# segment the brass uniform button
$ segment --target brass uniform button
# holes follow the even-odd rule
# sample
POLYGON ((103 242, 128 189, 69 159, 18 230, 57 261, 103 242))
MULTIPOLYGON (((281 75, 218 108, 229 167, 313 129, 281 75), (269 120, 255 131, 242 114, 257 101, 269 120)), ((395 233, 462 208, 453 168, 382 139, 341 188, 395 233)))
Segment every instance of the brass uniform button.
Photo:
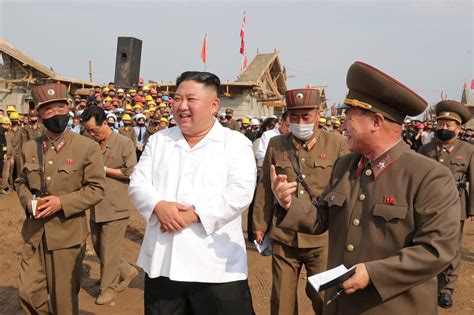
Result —
POLYGON ((354 219, 353 221, 353 225, 355 226, 359 226, 360 225, 360 221, 358 219, 354 219))
POLYGON ((301 162, 305 162, 305 158, 301 158, 301 162))
POLYGON ((46 178, 47 181, 50 181, 51 179, 50 175, 49 177, 48 175, 46 178))
POLYGON ((444 162, 444 159, 439 159, 439 162, 444 162))
POLYGON ((300 192, 300 195, 302 195, 304 194, 304 190, 300 190, 299 194, 300 192))
POLYGON ((367 176, 371 176, 372 174, 372 170, 371 169, 367 169, 365 172, 366 177, 367 176))
POLYGON ((54 146, 53 146, 51 146, 51 150, 53 150, 54 152, 55 148, 54 146))
POLYGON ((48 165, 52 165, 53 163, 52 159, 51 161, 50 159, 48 162, 48 165))
POLYGON ((366 197, 364 194, 360 194, 359 199, 360 201, 364 201, 366 197))
POLYGON ((306 176, 303 174, 302 173, 302 177, 304 180, 306 176))
POLYGON ((354 246, 352 244, 348 244, 350 245, 347 245, 347 251, 352 252, 354 250, 354 246))

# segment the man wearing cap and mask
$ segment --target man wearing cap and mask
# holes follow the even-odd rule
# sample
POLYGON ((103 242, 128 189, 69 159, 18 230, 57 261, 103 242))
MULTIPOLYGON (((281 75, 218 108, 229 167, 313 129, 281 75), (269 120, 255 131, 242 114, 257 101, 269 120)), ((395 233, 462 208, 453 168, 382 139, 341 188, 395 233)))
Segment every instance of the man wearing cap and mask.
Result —
MULTIPOLYGON (((291 132, 271 138, 267 149, 262 168, 262 177, 257 187, 253 215, 253 228, 257 242, 261 243, 266 233, 272 240, 272 269, 273 279, 271 299, 271 314, 298 314, 297 297, 297 286, 300 272, 304 264, 309 276, 324 271, 327 253, 327 235, 311 235, 298 230, 291 231, 280 226, 281 219, 285 216, 281 209, 275 206, 274 195, 271 189, 270 166, 274 164, 279 174, 284 174, 292 181, 299 179, 297 189, 293 193, 294 197, 307 207, 312 206, 312 200, 316 200, 328 183, 332 168, 336 159, 347 153, 345 138, 338 134, 318 129, 320 98, 319 89, 306 88, 287 91, 286 96, 286 102, 291 132)), ((320 315, 322 306, 322 300, 307 282, 306 293, 312 301, 313 309, 320 315)))
POLYGON ((122 135, 126 136, 127 138, 131 139, 134 144, 135 147, 136 145, 137 137, 134 129, 132 126, 132 119, 130 115, 126 113, 122 115, 122 121, 124 125, 124 126, 119 129, 119 133, 122 135))
POLYGON ((461 125, 465 124, 470 120, 471 116, 469 109, 464 105, 458 102, 450 100, 445 100, 438 103, 435 110, 437 118, 437 123, 436 138, 431 142, 419 148, 419 153, 437 161, 443 165, 448 167, 454 177, 455 184, 458 191, 460 203, 460 230, 456 255, 448 267, 438 275, 438 286, 439 292, 438 303, 440 307, 449 308, 453 305, 452 296, 456 281, 459 275, 461 259, 462 234, 465 219, 474 215, 474 189, 472 180, 474 177, 474 147, 470 144, 458 139, 458 136, 461 130, 461 125))
POLYGON ((405 116, 417 116, 425 110, 427 102, 411 90, 378 69, 361 62, 356 62, 349 69, 347 76, 348 94, 344 102, 346 119, 343 126, 351 153, 340 158, 335 162, 329 183, 318 200, 317 207, 303 204, 299 198, 294 198, 291 193, 296 190, 297 183, 283 175, 277 175, 272 167, 272 188, 278 200, 278 206, 286 214, 280 224, 283 228, 296 229, 318 234, 329 230, 328 269, 342 265, 355 268, 355 273, 341 284, 332 287, 325 292, 325 299, 332 302, 325 305, 324 314, 437 314, 437 281, 435 276, 444 269, 455 256, 459 230, 459 199, 452 175, 447 168, 409 149, 401 138, 402 126, 405 116), (345 290, 338 294, 341 287, 345 290))
POLYGON ((23 224, 22 233, 25 242, 20 267, 19 295, 22 308, 26 314, 78 314, 78 295, 80 287, 82 264, 88 230, 85 211, 103 199, 105 182, 104 166, 99 146, 93 141, 70 131, 67 127, 70 105, 67 100, 67 87, 59 82, 36 86, 31 92, 41 121, 47 130, 44 135, 24 144, 21 153, 21 175, 15 182, 21 204, 27 216, 23 224), (39 205, 33 215, 32 201, 35 197, 39 205))
POLYGON ((226 127, 232 130, 239 131, 240 131, 241 127, 239 122, 234 120, 233 119, 233 109, 227 108, 225 111, 225 116, 227 121, 225 126, 223 127, 226 127))
POLYGON ((42 136, 45 131, 45 129, 43 125, 39 123, 39 120, 37 112, 33 109, 29 111, 28 120, 29 124, 25 126, 22 129, 21 134, 22 144, 24 144, 28 141, 37 137, 42 136))

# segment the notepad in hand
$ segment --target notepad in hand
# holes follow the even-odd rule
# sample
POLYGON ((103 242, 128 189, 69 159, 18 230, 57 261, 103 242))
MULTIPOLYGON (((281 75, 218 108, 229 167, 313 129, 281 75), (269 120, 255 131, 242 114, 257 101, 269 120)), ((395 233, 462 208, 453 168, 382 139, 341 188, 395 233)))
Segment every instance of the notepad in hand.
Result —
POLYGON ((268 256, 272 255, 272 246, 271 248, 272 242, 268 235, 265 235, 263 240, 262 244, 260 244, 256 241, 258 240, 254 240, 254 243, 260 255, 264 256, 268 256))
POLYGON ((348 269, 342 264, 337 267, 318 274, 312 276, 307 279, 317 292, 320 292, 328 289, 332 287, 340 284, 352 276, 356 272, 354 267, 348 269))

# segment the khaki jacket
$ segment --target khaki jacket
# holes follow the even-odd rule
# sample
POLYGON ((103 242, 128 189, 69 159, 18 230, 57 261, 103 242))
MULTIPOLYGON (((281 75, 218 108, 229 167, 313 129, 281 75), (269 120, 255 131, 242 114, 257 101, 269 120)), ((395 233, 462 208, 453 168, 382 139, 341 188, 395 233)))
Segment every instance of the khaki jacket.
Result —
MULTIPOLYGON (((88 226, 85 211, 100 201, 104 195, 105 180, 104 167, 99 146, 95 142, 67 130, 63 137, 57 141, 53 149, 43 136, 44 151, 45 175, 48 193, 59 197, 62 205, 62 210, 49 217, 42 219, 27 218, 23 225, 22 234, 25 241, 34 247, 38 247, 44 232, 46 239, 48 250, 66 248, 83 243, 88 235, 88 226)), ((21 175, 15 182, 20 201, 25 211, 33 196, 40 191, 40 184, 39 165, 36 141, 31 140, 23 145, 21 156, 21 175)))
MULTIPOLYGON (((368 162, 355 152, 336 160, 329 184, 318 201, 318 210, 301 202, 298 198, 292 200, 291 206, 280 226, 284 228, 319 233, 329 230, 328 269, 343 264, 348 268, 358 263, 365 263, 371 282, 366 288, 351 295, 342 295, 324 309, 324 314, 397 314, 436 314, 438 293, 436 275, 446 268, 455 255, 459 232, 459 200, 453 177, 447 168, 409 149, 402 140, 373 162, 368 162)), ((339 287, 332 287, 325 295, 326 300, 334 295, 339 287)))
POLYGON ((134 128, 130 126, 124 126, 119 129, 119 133, 124 136, 128 138, 133 142, 135 148, 136 146, 136 134, 134 128))
POLYGON ((22 144, 21 141, 22 127, 17 127, 16 131, 13 130, 13 126, 12 126, 9 131, 13 136, 11 140, 12 152, 13 157, 15 158, 19 156, 21 151, 22 144))
MULTIPOLYGON (((133 206, 128 194, 128 188, 129 180, 122 180, 107 176, 106 178, 105 193, 104 199, 91 208, 91 220, 95 222, 107 222, 130 217, 133 206)), ((120 169, 124 175, 130 176, 137 162, 136 157, 135 147, 130 139, 113 131, 102 150, 102 156, 105 166, 109 168, 120 169)))
MULTIPOLYGON (((271 189, 270 172, 270 165, 275 165, 277 174, 286 174, 289 181, 296 181, 296 174, 288 157, 287 146, 288 140, 293 146, 301 171, 314 194, 318 197, 329 182, 332 168, 337 158, 347 153, 345 138, 339 134, 326 132, 318 129, 314 135, 315 143, 310 150, 299 148, 298 141, 290 134, 275 136, 270 140, 262 167, 262 177, 258 184, 253 213, 254 231, 263 231, 269 234, 270 238, 292 247, 299 248, 312 248, 327 245, 327 235, 316 235, 304 233, 298 230, 294 231, 282 228, 279 224, 284 216, 279 207, 274 207, 275 202, 273 193, 271 189)), ((308 193, 300 183, 298 183, 297 191, 293 194, 293 198, 297 198, 308 207, 311 205, 311 199, 308 193)), ((306 142, 311 143, 311 139, 306 142)))
POLYGON ((232 120, 226 123, 224 127, 226 127, 232 130, 239 131, 240 131, 240 123, 237 121, 232 119, 232 120))
POLYGON ((474 147, 472 144, 456 139, 444 149, 440 141, 435 138, 433 141, 419 148, 418 152, 439 162, 443 165, 449 168, 454 177, 457 187, 459 182, 465 179, 466 183, 465 188, 459 188, 459 196, 461 207, 461 213, 460 214, 461 220, 465 220, 468 216, 474 216, 474 184, 472 180, 474 179, 474 147))
POLYGON ((44 135, 46 129, 45 128, 42 123, 38 123, 38 127, 36 129, 31 126, 33 125, 27 125, 22 128, 21 135, 21 143, 24 144, 30 140, 34 139, 37 137, 44 135))

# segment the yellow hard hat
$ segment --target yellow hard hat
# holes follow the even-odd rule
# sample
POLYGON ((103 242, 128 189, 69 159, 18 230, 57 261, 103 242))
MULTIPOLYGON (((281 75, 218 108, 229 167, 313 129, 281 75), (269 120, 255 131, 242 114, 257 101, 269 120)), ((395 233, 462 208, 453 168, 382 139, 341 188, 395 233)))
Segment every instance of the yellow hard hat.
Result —
POLYGON ((249 118, 242 118, 242 124, 250 124, 250 122, 249 118))
POLYGON ((102 89, 102 92, 108 92, 111 90, 109 88, 105 87, 102 89))
POLYGON ((130 115, 128 114, 124 114, 122 117, 122 121, 130 121, 132 120, 130 115))
POLYGON ((107 102, 113 101, 112 100, 112 98, 108 96, 103 100, 107 102))
POLYGON ((131 104, 126 104, 125 106, 125 110, 133 110, 133 108, 131 104))
POLYGON ((149 109, 150 112, 154 112, 156 110, 155 107, 150 106, 149 109))
POLYGON ((7 110, 5 111, 10 112, 15 112, 16 110, 16 106, 14 105, 7 105, 7 110))
POLYGON ((156 106, 156 103, 154 101, 150 101, 146 103, 150 106, 152 105, 156 106))
POLYGON ((12 112, 9 117, 10 117, 11 120, 16 120, 20 119, 20 115, 16 112, 12 112))
POLYGON ((4 117, 0 118, 0 123, 3 124, 11 124, 11 122, 9 118, 7 117, 4 117))
POLYGON ((133 109, 142 109, 143 108, 141 104, 137 104, 133 106, 133 109))
POLYGON ((148 101, 153 101, 153 97, 151 95, 147 95, 145 98, 145 99, 148 103, 148 101))
POLYGON ((160 120, 161 122, 165 122, 168 123, 168 119, 164 117, 163 116, 160 120))
POLYGON ((166 108, 166 104, 164 103, 160 103, 158 107, 161 108, 166 108))
POLYGON ((131 89, 130 88, 129 93, 136 93, 137 92, 136 89, 131 89))
POLYGON ((324 123, 325 125, 326 121, 326 118, 322 117, 319 119, 319 123, 324 123))
POLYGON ((142 112, 145 114, 149 114, 151 112, 147 109, 146 109, 142 112))

